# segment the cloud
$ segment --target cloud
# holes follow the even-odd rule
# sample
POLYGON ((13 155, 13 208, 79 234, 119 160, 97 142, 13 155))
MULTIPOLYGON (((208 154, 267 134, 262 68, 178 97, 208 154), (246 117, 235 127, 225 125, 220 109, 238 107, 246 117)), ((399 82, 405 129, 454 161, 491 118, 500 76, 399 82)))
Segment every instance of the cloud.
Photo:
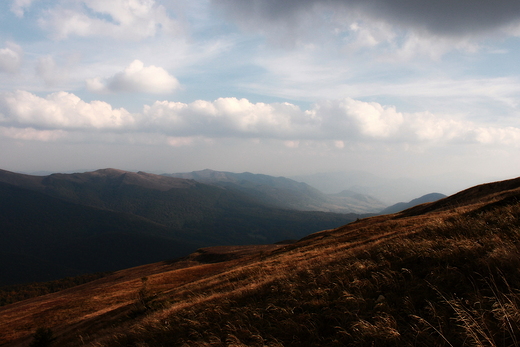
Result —
POLYGON ((52 93, 44 99, 26 91, 0 93, 0 125, 12 127, 54 130, 81 129, 101 130, 106 129, 117 129, 123 126, 128 127, 133 124, 133 116, 124 109, 114 109, 107 103, 100 101, 85 102, 73 94, 64 92, 52 93))
POLYGON ((347 99, 327 101, 317 103, 311 111, 313 118, 318 119, 321 126, 328 134, 335 134, 337 139, 341 139, 347 137, 368 137, 376 139, 379 138, 383 139, 391 137, 397 133, 404 121, 404 115, 396 111, 394 107, 384 107, 377 103, 369 103, 346 98, 347 99))
POLYGON ((304 17, 307 13, 328 12, 334 10, 343 17, 358 18, 387 22, 405 29, 424 30, 436 35, 445 36, 456 36, 472 34, 484 34, 490 31, 502 29, 520 21, 520 3, 514 0, 506 0, 498 2, 490 0, 475 1, 467 0, 452 1, 448 0, 435 1, 423 0, 410 1, 386 0, 291 0, 284 1, 266 0, 243 1, 237 0, 212 0, 213 4, 234 19, 241 25, 259 28, 265 28, 272 23, 280 24, 286 20, 292 27, 294 21, 304 17))
POLYGON ((417 57, 425 57, 436 60, 452 50, 474 53, 479 50, 486 39, 508 36, 520 36, 520 3, 513 0, 497 2, 486 0, 476 2, 468 0, 453 1, 445 0, 432 2, 428 0, 407 1, 393 0, 290 0, 286 1, 264 0, 245 1, 233 0, 212 0, 212 4, 224 17, 233 21, 243 31, 263 34, 271 43, 284 48, 306 47, 310 45, 317 45, 330 51, 322 55, 333 55, 336 49, 345 55, 367 51, 377 55, 370 60, 384 60, 393 62, 408 61, 417 57))
POLYGON ((11 10, 17 17, 21 18, 23 17, 25 12, 31 5, 33 1, 34 0, 13 0, 11 6, 11 10))
POLYGON ((93 0, 74 0, 69 2, 60 4, 45 11, 38 21, 39 25, 50 32, 55 39, 61 40, 73 36, 87 37, 91 36, 108 37, 130 40, 139 40, 157 35, 160 31, 169 35, 180 31, 180 27, 168 14, 165 8, 152 0, 115 0, 111 1, 93 0))
POLYGON ((289 148, 298 148, 299 146, 299 141, 284 141, 284 145, 289 148))
POLYGON ((137 121, 138 128, 150 132, 159 132, 167 135, 184 137, 203 136, 209 138, 224 138, 275 139, 285 141, 286 146, 295 147, 302 141, 333 141, 335 148, 344 148, 346 143, 380 143, 439 144, 443 143, 492 144, 503 144, 520 146, 518 139, 520 128, 508 127, 504 128, 479 125, 470 121, 425 112, 419 113, 399 113, 394 106, 384 106, 374 102, 365 102, 349 98, 322 101, 315 104, 308 110, 301 110, 298 106, 287 103, 251 103, 246 99, 220 98, 212 102, 200 100, 189 104, 176 102, 158 101, 150 106, 145 106, 137 121))
POLYGON ((0 48, 0 72, 15 73, 19 71, 22 62, 23 52, 22 48, 18 45, 7 41, 5 48, 0 48))
MULTIPOLYGON (((171 146, 188 146, 202 141, 228 138, 256 140, 261 139, 282 141, 285 147, 297 148, 308 142, 326 143, 337 150, 348 148, 350 144, 371 144, 426 146, 440 146, 448 144, 470 144, 508 146, 520 147, 520 128, 493 126, 425 112, 419 113, 401 113, 392 106, 384 106, 378 103, 360 101, 349 98, 320 101, 307 110, 301 110, 298 106, 287 103, 252 103, 246 99, 222 98, 212 101, 199 100, 188 104, 179 102, 159 101, 145 106, 140 114, 131 114, 124 109, 113 109, 109 104, 100 101, 84 102, 73 94, 62 92, 51 94, 44 99, 27 92, 19 91, 0 94, 0 127, 12 129, 31 129, 51 131, 42 135, 50 138, 61 134, 52 131, 114 132, 142 139, 148 136, 162 138, 165 143, 171 146)), ((26 130, 31 135, 34 130, 26 130)))
POLYGON ((161 129, 165 132, 183 136, 204 135, 210 137, 232 137, 245 138, 249 137, 292 138, 308 131, 311 121, 306 113, 301 111, 297 106, 287 103, 279 103, 271 104, 259 103, 253 104, 246 99, 228 98, 220 98, 212 102, 201 100, 188 104, 178 102, 158 101, 150 106, 145 106, 143 112, 143 125, 147 128, 161 129))
POLYGON ((520 129, 512 127, 501 128, 491 127, 479 127, 474 130, 474 135, 476 139, 479 143, 486 144, 501 144, 515 146, 520 146, 520 129))
POLYGON ((66 137, 67 132, 62 130, 42 130, 31 128, 2 127, 0 125, 0 137, 10 138, 12 139, 30 141, 37 141, 48 142, 57 141, 62 139, 66 137))
POLYGON ((66 79, 67 75, 65 70, 57 66, 56 62, 52 56, 46 55, 48 56, 39 57, 37 61, 36 67, 36 71, 37 75, 41 77, 44 81, 47 86, 54 86, 58 83, 66 79))
POLYGON ((170 146, 175 147, 179 147, 188 146, 192 144, 198 138, 194 137, 179 137, 169 136, 166 140, 166 141, 170 146))
POLYGON ((162 94, 163 93, 171 93, 180 87, 178 80, 161 67, 157 67, 153 65, 146 67, 140 60, 135 60, 121 72, 116 73, 114 76, 104 79, 98 77, 86 80, 87 89, 92 92, 98 93, 121 92, 138 92, 162 94))

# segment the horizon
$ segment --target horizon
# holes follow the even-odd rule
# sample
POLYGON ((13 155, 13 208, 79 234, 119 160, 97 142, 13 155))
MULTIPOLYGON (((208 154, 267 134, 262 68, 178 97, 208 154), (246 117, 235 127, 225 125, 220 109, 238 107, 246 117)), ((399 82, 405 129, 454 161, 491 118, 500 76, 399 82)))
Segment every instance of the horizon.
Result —
POLYGON ((223 0, 189 1, 121 0, 109 3, 96 0, 51 1, 47 0, 9 0, 0 5, 0 168, 15 172, 67 172, 105 168, 162 173, 192 172, 209 168, 216 171, 243 172, 289 177, 359 171, 383 178, 431 183, 423 189, 439 187, 446 195, 475 184, 520 176, 520 68, 517 63, 520 52, 520 6, 516 1, 441 4, 419 1, 406 5, 378 0, 375 7, 356 0, 254 1, 223 0))
POLYGON ((210 168, 190 171, 164 172, 155 172, 144 170, 131 170, 114 167, 73 170, 67 171, 11 171, 17 173, 38 176, 46 176, 54 174, 67 174, 86 173, 110 169, 125 171, 134 173, 143 172, 158 175, 165 175, 198 172, 207 170, 211 171, 238 174, 246 173, 256 175, 267 175, 272 177, 285 178, 305 183, 325 194, 337 194, 343 191, 350 191, 366 195, 379 200, 388 206, 398 203, 405 203, 429 194, 438 193, 449 196, 477 185, 517 178, 513 177, 498 178, 490 177, 486 179, 481 176, 464 173, 454 173, 423 178, 405 177, 388 177, 378 176, 368 172, 357 170, 346 172, 320 172, 312 174, 287 176, 281 175, 270 175, 260 172, 235 172, 227 170, 214 170, 210 168))

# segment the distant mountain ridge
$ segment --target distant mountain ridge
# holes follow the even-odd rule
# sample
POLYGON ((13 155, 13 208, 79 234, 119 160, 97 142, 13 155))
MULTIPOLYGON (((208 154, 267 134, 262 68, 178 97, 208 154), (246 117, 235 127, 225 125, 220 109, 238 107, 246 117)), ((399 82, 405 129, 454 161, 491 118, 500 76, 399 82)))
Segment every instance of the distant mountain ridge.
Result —
POLYGON ((196 181, 242 192, 264 203, 278 207, 306 211, 318 211, 342 213, 376 213, 386 206, 380 201, 364 194, 354 193, 348 195, 334 194, 325 194, 308 184, 283 177, 275 177, 261 174, 222 172, 224 171, 204 170, 185 173, 179 173, 163 174, 164 176, 191 179, 196 181))
POLYGON ((24 175, 0 170, 0 199, 4 208, 0 212, 0 259, 14 259, 9 263, 13 273, 10 279, 4 278, 4 284, 35 280, 48 280, 81 273, 102 271, 141 264, 153 261, 183 256, 202 246, 257 244, 267 244, 289 239, 298 239, 315 231, 333 228, 356 219, 358 214, 340 214, 317 212, 307 212, 277 208, 263 203, 242 192, 186 179, 156 175, 143 172, 130 172, 113 169, 101 169, 93 172, 39 176, 24 175), (36 268, 36 264, 50 264, 48 276, 43 278, 26 269, 36 268), (25 261, 13 261, 22 257, 25 261))
POLYGON ((67 181, 73 184, 81 184, 90 183, 100 185, 108 185, 115 186, 125 184, 139 186, 146 188, 165 191, 174 188, 186 188, 194 185, 196 183, 190 181, 173 178, 166 179, 161 176, 139 171, 138 173, 109 168, 107 169, 102 169, 90 172, 69 174, 55 173, 44 176, 29 175, 16 173, 0 169, 0 182, 11 184, 21 187, 43 191, 59 195, 59 192, 53 192, 54 182, 67 181))
POLYGON ((412 207, 425 203, 432 202, 439 200, 446 197, 446 195, 438 193, 431 193, 422 196, 418 198, 412 200, 406 203, 402 202, 392 205, 382 210, 379 214, 390 214, 400 212, 412 207))

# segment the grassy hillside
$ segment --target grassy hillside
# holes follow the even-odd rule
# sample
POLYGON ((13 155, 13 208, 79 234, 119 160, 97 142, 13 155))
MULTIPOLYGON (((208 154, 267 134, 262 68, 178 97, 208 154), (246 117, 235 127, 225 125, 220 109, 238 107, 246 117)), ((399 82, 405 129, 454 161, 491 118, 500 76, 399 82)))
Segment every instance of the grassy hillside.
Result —
POLYGON ((243 247, 223 247, 203 249, 180 261, 159 263, 117 272, 104 278, 66 291, 28 300, 0 308, 0 344, 11 346, 27 344, 38 327, 51 328, 58 346, 353 346, 518 346, 520 327, 520 251, 520 179, 476 187, 436 202, 422 205, 400 213, 363 219, 336 229, 313 234, 293 244, 243 247))

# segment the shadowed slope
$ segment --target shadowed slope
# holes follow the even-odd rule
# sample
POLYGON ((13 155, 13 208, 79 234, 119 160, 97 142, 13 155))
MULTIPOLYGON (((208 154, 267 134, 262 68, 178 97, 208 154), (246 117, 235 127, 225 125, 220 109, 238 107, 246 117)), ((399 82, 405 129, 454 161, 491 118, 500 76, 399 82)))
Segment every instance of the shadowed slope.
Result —
POLYGON ((12 173, 0 172, 0 181, 18 182, 19 187, 38 190, 55 197, 79 204, 137 215, 166 226, 191 232, 195 238, 207 245, 275 242, 290 238, 298 238, 317 230, 338 226, 357 218, 355 214, 346 215, 311 212, 290 211, 267 206, 256 199, 239 191, 225 189, 185 179, 149 174, 143 172, 135 173, 112 169, 105 169, 92 172, 72 174, 55 174, 44 177, 22 175, 15 180, 12 173), (36 186, 27 184, 27 182, 39 181, 36 186))
POLYGON ((105 169, 92 172, 72 174, 55 174, 43 177, 16 174, 4 171, 0 171, 0 203, 3 208, 0 212, 0 222, 4 224, 0 234, 0 256, 6 269, 0 281, 0 285, 47 280, 87 272, 105 271, 183 256, 199 247, 217 245, 235 245, 273 243, 288 239, 297 239, 316 231, 336 227, 354 220, 358 216, 315 212, 289 211, 266 206, 241 193, 184 179, 160 176, 142 172, 134 173, 112 169, 105 169))
POLYGON ((0 169, 0 182, 2 182, 10 184, 21 187, 34 188, 42 188, 42 181, 44 178, 44 176, 38 176, 22 174, 12 172, 0 169))
POLYGON ((2 275, 0 279, 0 285, 49 280, 82 273, 114 270, 188 254, 201 245, 187 240, 186 235, 140 217, 123 213, 92 208, 68 202, 36 192, 6 184, 0 182, 0 257, 2 261, 2 275))

